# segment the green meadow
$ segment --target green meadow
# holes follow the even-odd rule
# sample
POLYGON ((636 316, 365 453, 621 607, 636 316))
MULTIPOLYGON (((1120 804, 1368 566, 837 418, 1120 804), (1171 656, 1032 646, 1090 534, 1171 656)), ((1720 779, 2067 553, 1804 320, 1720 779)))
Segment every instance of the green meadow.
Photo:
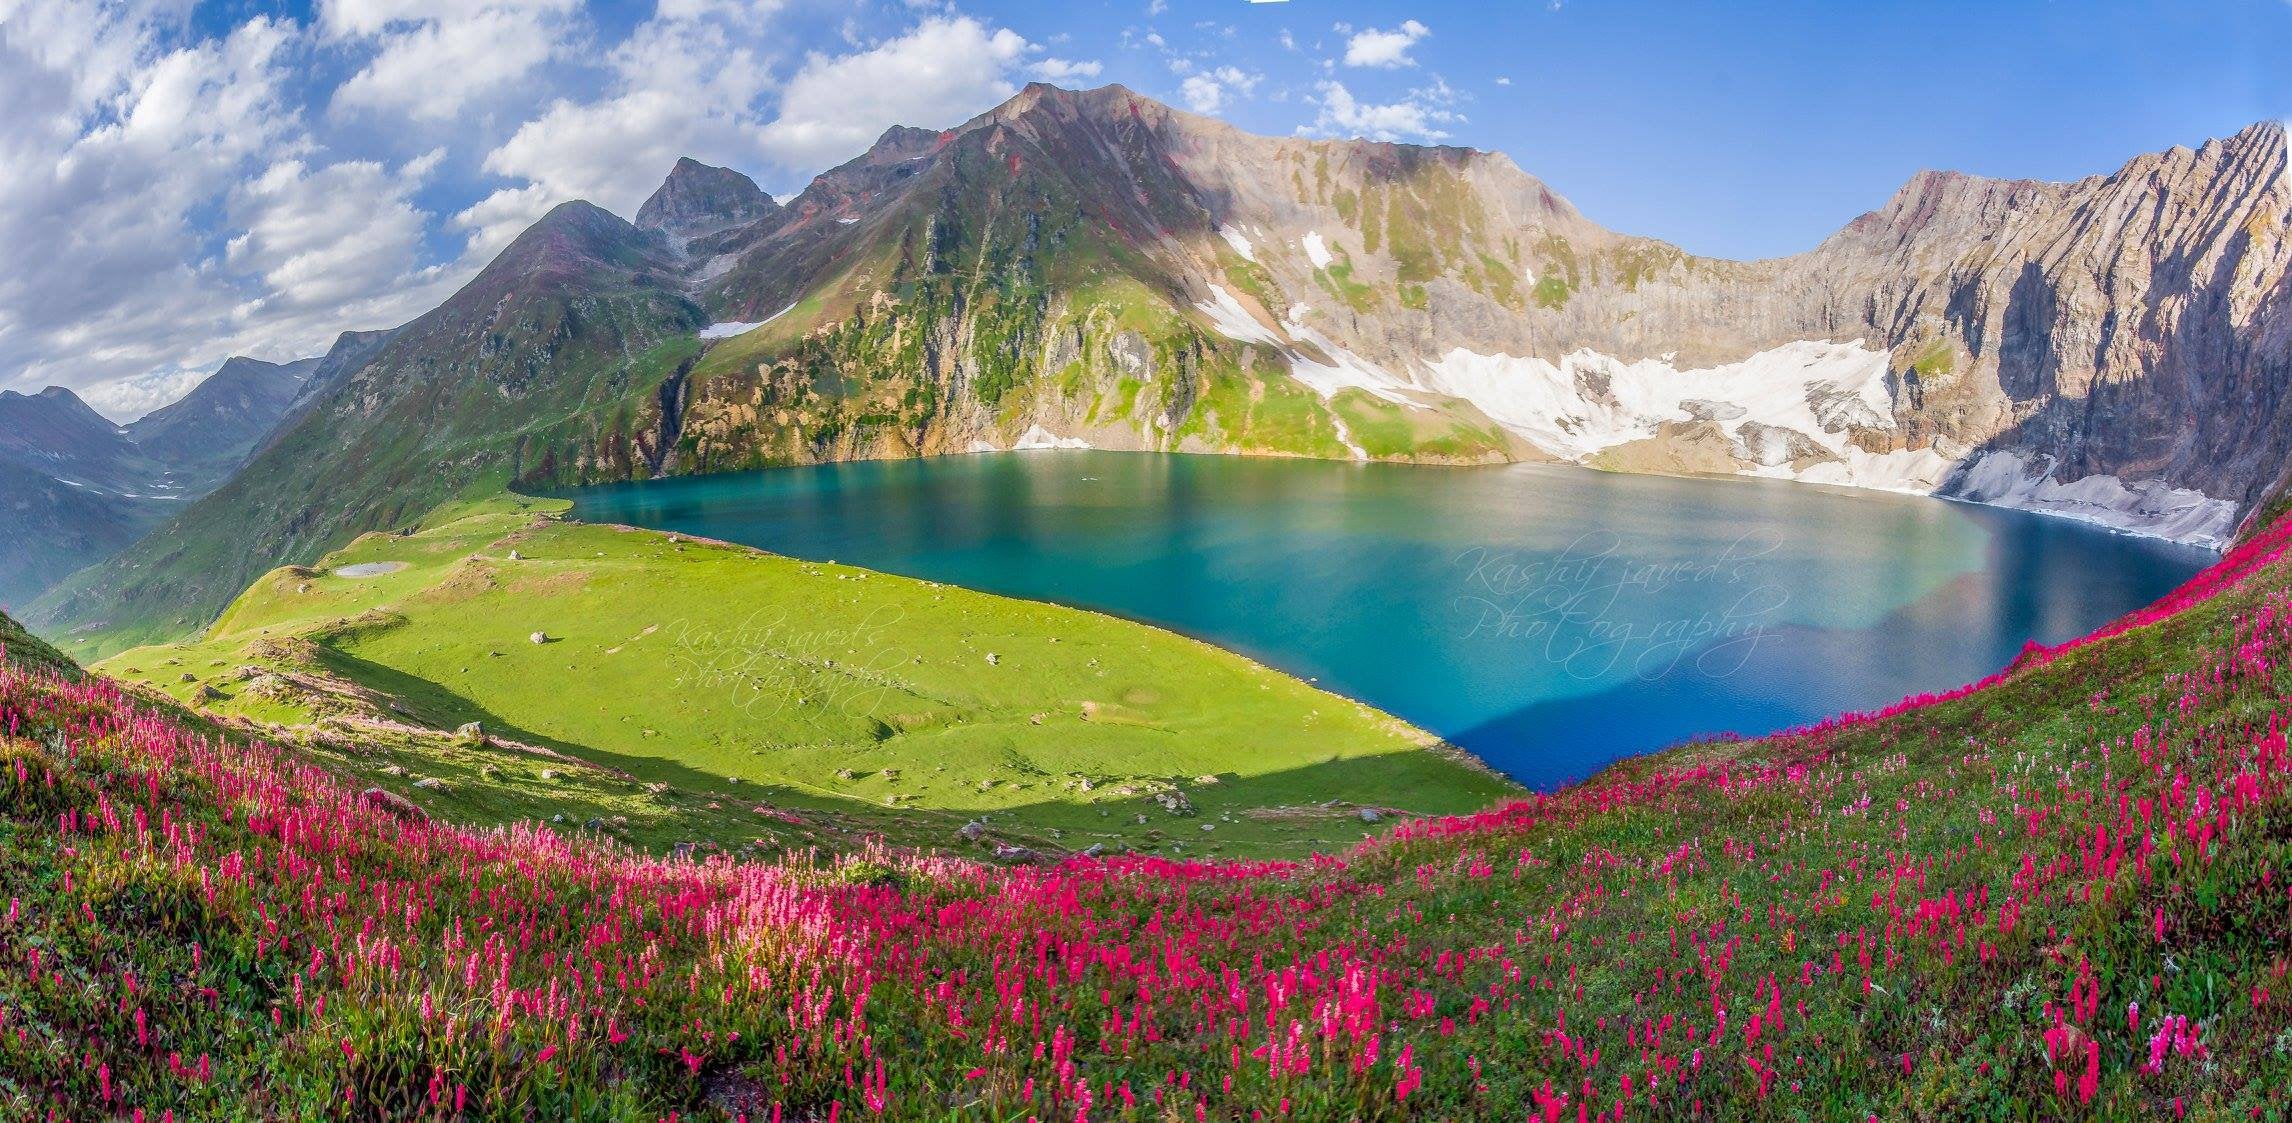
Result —
POLYGON ((369 534, 310 566, 275 569, 243 593, 206 634, 191 642, 126 650, 97 669, 226 721, 302 742, 434 813, 466 822, 530 820, 610 833, 655 849, 686 841, 750 848, 840 843, 875 834, 905 845, 951 845, 974 820, 983 845, 1021 845, 1047 853, 1099 847, 1182 855, 1277 856, 1347 846, 1392 814, 1460 813, 1517 793, 1511 784, 1396 719, 1204 643, 1108 616, 659 533, 560 521, 558 504, 516 498, 442 513, 411 534, 369 534))

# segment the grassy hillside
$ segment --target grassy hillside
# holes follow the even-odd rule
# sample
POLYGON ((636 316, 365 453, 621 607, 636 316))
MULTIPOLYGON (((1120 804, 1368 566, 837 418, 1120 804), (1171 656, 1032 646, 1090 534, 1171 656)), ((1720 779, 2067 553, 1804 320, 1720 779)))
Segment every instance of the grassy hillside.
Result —
POLYGON ((697 307, 659 280, 668 265, 664 248, 621 220, 585 203, 567 203, 540 219, 450 300, 393 334, 373 357, 313 400, 229 482, 117 557, 78 573, 26 610, 25 620, 86 657, 197 633, 254 578, 280 564, 311 560, 365 532, 407 528, 443 503, 493 498, 521 479, 558 483, 625 478, 645 457, 633 420, 698 347, 692 333, 705 320, 697 307))
MULTIPOLYGON (((758 803, 923 845, 952 844, 964 823, 982 815, 996 836, 1062 852, 1093 846, 1178 853, 1299 854, 1360 839, 1363 806, 1440 814, 1476 809, 1517 790, 1386 716, 1198 642, 1100 615, 643 531, 562 523, 528 501, 448 514, 419 534, 365 536, 312 567, 281 568, 256 582, 198 642, 126 651, 98 668, 220 717, 357 734, 381 725, 449 731, 474 721, 495 737, 623 772, 637 841, 751 842, 756 816, 725 823, 648 814, 641 784, 667 784, 689 810, 758 803)), ((525 751, 482 782, 462 765, 376 756, 361 771, 385 787, 438 778, 445 788, 406 792, 421 804, 518 777, 537 819, 558 813, 551 784, 521 781, 557 764, 525 751)))
POLYGON ((2232 555, 2162 607, 1970 690, 1767 740, 1701 745, 1622 764, 1584 785, 1475 816, 1408 823, 1372 844, 1303 864, 1077 860, 1051 869, 877 850, 748 861, 638 858, 604 840, 442 826, 284 751, 210 733, 95 680, 73 685, 16 667, 0 671, 0 1013, 0 1105, 12 1116, 244 1119, 953 1119, 2280 1118, 2292 1109, 2292 765, 2282 718, 2292 687, 2292 579, 2282 527, 2232 555))

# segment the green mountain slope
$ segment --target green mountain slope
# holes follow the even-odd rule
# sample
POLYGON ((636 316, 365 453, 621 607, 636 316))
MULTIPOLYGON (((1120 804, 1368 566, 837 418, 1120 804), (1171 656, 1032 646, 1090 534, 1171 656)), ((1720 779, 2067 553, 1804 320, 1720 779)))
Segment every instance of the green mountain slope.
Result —
POLYGON ((659 280, 670 268, 659 243, 601 209, 573 202, 553 210, 444 305, 399 330, 371 360, 318 398, 231 480, 129 552, 73 578, 25 614, 37 626, 99 631, 98 650, 193 632, 258 575, 285 561, 311 559, 363 532, 407 527, 453 498, 497 494, 514 480, 563 483, 625 476, 650 453, 633 423, 694 350, 700 310, 659 280))

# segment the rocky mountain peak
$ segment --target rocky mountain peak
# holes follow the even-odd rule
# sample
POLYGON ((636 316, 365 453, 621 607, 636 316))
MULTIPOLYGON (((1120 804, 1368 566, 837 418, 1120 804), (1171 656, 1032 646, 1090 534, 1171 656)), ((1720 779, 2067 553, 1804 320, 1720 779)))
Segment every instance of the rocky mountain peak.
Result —
POLYGON ((681 242, 743 225, 778 214, 780 206, 749 177, 731 169, 706 165, 690 157, 680 158, 662 184, 636 214, 635 226, 642 230, 657 231, 681 242))

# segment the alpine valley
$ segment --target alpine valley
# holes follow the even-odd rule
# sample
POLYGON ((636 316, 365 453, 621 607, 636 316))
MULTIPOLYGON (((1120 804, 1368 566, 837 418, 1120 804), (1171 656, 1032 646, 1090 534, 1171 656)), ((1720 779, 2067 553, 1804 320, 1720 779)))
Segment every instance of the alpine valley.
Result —
MULTIPOLYGON (((2285 130, 2277 124, 2133 160, 2115 173, 2063 185, 1928 172, 1806 254, 1751 263, 1713 260, 1599 227, 1505 156, 1457 148, 1255 137, 1112 86, 1078 93, 1040 85, 945 133, 900 127, 782 204, 738 173, 681 160, 631 223, 583 202, 564 203, 540 220, 453 298, 371 347, 351 345, 241 471, 157 533, 52 589, 27 619, 101 650, 199 628, 259 572, 416 519, 445 501, 526 488, 775 465, 1051 446, 1445 462, 1560 460, 1625 471, 1771 476, 2014 505, 2216 547, 2279 482, 2292 432, 2285 130)), ((152 515, 111 502, 78 518, 89 556, 131 537, 152 515)))
MULTIPOLYGON (((630 221, 582 201, 557 205, 433 311, 289 364, 232 359, 180 403, 120 427, 65 390, 0 395, 0 602, 0 686, 0 1119, 965 1120, 2281 1119, 2292 1113, 2292 293, 2286 129, 2268 123, 2071 184, 1925 174, 1803 255, 1735 263, 1601 228, 1504 156, 1457 148, 1252 136, 1128 92, 1033 86, 958 129, 898 129, 784 201, 736 171, 680 160, 630 221), (1583 782, 1499 771, 1305 667, 1276 668, 1046 585, 994 588, 999 563, 908 575, 690 525, 613 516, 704 490, 774 529, 835 520, 962 556, 981 525, 1030 550, 1071 518, 1092 550, 1036 550, 1028 566, 1140 583, 1297 630, 1343 632, 1366 659, 1436 676, 1483 651, 1425 624, 1441 591, 1358 604, 1462 557, 1495 609, 1531 602, 1582 523, 1618 538, 1678 529, 1694 555, 1602 586, 1720 583, 1767 563, 1748 616, 1660 612, 1642 637, 1665 669, 1731 646, 1745 694, 1812 694, 1811 662, 1891 661, 1925 675, 1972 651, 1987 676, 1755 737, 1712 731, 1642 756, 1613 748, 1644 685, 1646 660, 1496 653, 1572 679, 1583 782), (1549 499, 1478 547, 1440 532, 1527 499, 1549 499), (1329 494, 1382 516, 1377 537, 1315 505, 1329 494), (1762 522, 1797 521, 1799 541, 1738 553, 1762 522), (1430 476, 1477 485, 1428 500, 1430 476)), ((1561 607, 1600 626, 1630 621, 1576 587, 1561 607)), ((1356 35, 1387 60, 1428 30, 1356 35)))

